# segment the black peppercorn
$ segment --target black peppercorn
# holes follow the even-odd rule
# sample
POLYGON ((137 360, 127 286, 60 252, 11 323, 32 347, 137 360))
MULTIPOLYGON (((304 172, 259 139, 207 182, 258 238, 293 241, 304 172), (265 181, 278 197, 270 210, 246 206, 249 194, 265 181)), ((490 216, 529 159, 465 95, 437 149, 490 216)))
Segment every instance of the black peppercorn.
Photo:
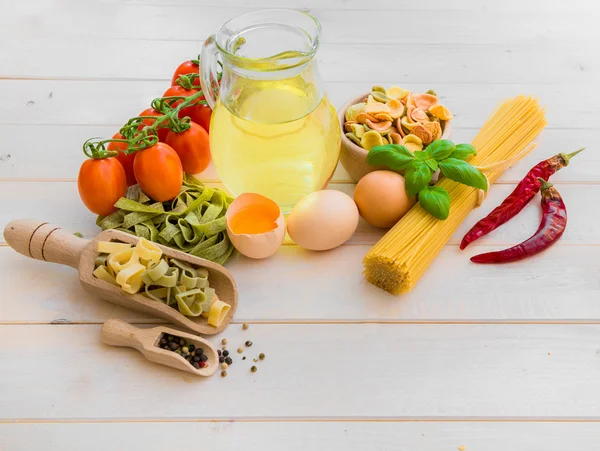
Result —
POLYGON ((219 356, 219 362, 222 363, 225 361, 225 357, 223 356, 219 356))
POLYGON ((200 366, 198 362, 193 362, 192 364, 194 368, 199 369, 200 369, 200 366))
POLYGON ((245 356, 241 358, 243 359, 241 360, 246 360, 246 356, 245 356))
POLYGON ((161 337, 160 344, 162 346, 163 346, 167 344, 168 343, 167 339, 163 337, 162 339, 161 337))
POLYGON ((198 356, 200 357, 200 361, 206 362, 208 360, 208 356, 207 356, 204 354, 200 355, 202 356, 198 356))
POLYGON ((218 356, 221 356, 222 352, 221 350, 217 350, 218 356))
POLYGON ((222 354, 224 357, 228 357, 229 355, 229 351, 226 350, 222 352, 222 354))
POLYGON ((193 352, 196 348, 194 344, 189 344, 189 346, 188 347, 190 352, 193 352))
POLYGON ((174 342, 170 342, 169 345, 170 349, 174 351, 178 349, 179 347, 179 345, 178 344, 174 342))
POLYGON ((196 356, 192 357, 192 359, 194 362, 198 362, 200 361, 200 357, 196 356))
POLYGON ((231 365, 233 362, 231 358, 232 357, 228 357, 225 359, 225 363, 228 363, 226 364, 231 365))
POLYGON ((249 340, 245 342, 245 346, 247 347, 251 347, 253 343, 251 343, 253 342, 249 340))

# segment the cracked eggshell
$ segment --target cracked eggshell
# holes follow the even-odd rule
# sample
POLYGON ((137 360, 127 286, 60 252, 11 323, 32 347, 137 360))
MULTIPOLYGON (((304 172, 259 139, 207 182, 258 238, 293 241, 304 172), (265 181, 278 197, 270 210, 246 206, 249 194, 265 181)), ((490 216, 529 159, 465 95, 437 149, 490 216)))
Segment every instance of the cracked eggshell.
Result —
POLYGON ((254 193, 245 193, 238 196, 230 205, 226 213, 227 229, 228 236, 235 248, 242 254, 250 258, 256 259, 260 259, 269 257, 276 253, 283 241, 285 236, 285 223, 282 211, 276 203, 267 197, 254 193), (241 212, 249 213, 247 212, 252 209, 256 209, 256 213, 261 215, 260 221, 273 221, 273 229, 262 233, 236 233, 231 229, 232 219, 241 212))

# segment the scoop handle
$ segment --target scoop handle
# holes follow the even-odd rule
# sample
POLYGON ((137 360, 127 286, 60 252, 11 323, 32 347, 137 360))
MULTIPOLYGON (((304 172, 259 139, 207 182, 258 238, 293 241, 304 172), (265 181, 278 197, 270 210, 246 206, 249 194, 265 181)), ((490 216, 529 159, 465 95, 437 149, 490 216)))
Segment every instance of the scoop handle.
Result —
POLYGON ((13 249, 22 254, 35 259, 67 265, 78 269, 81 252, 85 249, 89 241, 78 237, 65 231, 58 226, 37 220, 27 219, 13 220, 5 226, 4 233, 4 239, 13 249))
POLYGON ((104 343, 112 346, 129 347, 142 351, 145 346, 150 344, 155 338, 156 333, 152 333, 152 329, 140 329, 122 320, 111 318, 105 322, 101 330, 101 338, 104 343))

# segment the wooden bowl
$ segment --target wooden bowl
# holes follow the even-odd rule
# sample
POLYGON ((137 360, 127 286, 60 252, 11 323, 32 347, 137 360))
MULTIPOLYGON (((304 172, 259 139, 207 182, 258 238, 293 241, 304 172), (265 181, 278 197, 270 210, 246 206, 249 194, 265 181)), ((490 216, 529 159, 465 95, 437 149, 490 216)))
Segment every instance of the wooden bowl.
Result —
MULTIPOLYGON (((389 170, 389 168, 382 166, 375 166, 371 165, 366 162, 368 151, 353 142, 345 136, 344 126, 345 120, 345 112, 350 106, 360 102, 367 97, 370 93, 365 93, 348 101, 339 111, 339 118, 341 130, 341 145, 340 162, 352 179, 358 182, 362 177, 371 172, 384 169, 389 170)), ((452 133, 452 126, 451 121, 441 121, 442 129, 442 139, 451 139, 452 133)), ((398 171, 401 173, 404 171, 398 171)))

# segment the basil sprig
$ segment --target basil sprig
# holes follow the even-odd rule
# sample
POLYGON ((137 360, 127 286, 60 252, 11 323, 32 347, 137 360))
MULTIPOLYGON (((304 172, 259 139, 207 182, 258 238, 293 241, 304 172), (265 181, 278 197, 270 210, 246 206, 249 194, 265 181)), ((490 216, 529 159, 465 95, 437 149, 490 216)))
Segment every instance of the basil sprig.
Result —
POLYGON ((462 184, 487 191, 488 186, 487 179, 480 171, 464 160, 477 153, 471 144, 461 144, 455 145, 451 140, 438 140, 428 146, 425 150, 412 152, 402 145, 393 144, 377 146, 370 150, 366 160, 369 164, 386 166, 394 171, 405 170, 405 185, 408 196, 417 195, 422 208, 438 219, 444 220, 448 217, 450 209, 450 196, 446 190, 437 186, 429 186, 433 173, 439 169, 445 177, 462 184))

